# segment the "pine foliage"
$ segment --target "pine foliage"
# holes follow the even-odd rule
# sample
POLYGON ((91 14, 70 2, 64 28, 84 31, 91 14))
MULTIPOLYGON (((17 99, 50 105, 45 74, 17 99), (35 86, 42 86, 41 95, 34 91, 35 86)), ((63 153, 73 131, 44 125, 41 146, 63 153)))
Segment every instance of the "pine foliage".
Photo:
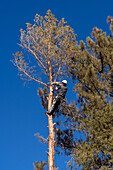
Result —
MULTIPOLYGON (((79 47, 79 52, 75 51, 75 55, 71 56, 71 61, 68 65, 70 74, 75 82, 74 90, 77 96, 77 101, 76 106, 78 109, 73 114, 75 113, 76 121, 73 116, 73 126, 75 130, 83 133, 84 137, 79 140, 76 137, 76 147, 71 151, 71 155, 75 161, 76 167, 82 165, 81 169, 85 170, 89 170, 93 169, 94 170, 98 169, 103 170, 108 170, 113 169, 113 39, 111 35, 106 36, 106 33, 96 27, 92 31, 92 38, 87 36, 87 45, 81 40, 79 47)), ((110 28, 112 32, 112 20, 111 18, 110 28)))
MULTIPOLYGON (((73 89, 76 95, 76 101, 72 103, 68 104, 61 108, 61 112, 65 117, 65 122, 59 126, 64 126, 64 130, 58 131, 60 133, 57 138, 59 146, 66 152, 64 153, 70 153, 71 159, 68 163, 68 165, 71 169, 74 162, 76 170, 79 167, 84 170, 109 170, 113 169, 113 40, 112 35, 106 35, 106 33, 94 26, 92 33, 92 37, 87 37, 86 45, 83 41, 80 41, 80 44, 73 49, 72 54, 70 58, 67 62, 68 69, 69 71, 68 75, 71 76, 75 86, 73 89), (71 136, 70 134, 66 136, 65 133, 65 128, 67 131, 71 131, 71 136), (77 132, 83 137, 81 137, 75 132, 77 132), (69 143, 65 143, 71 141, 70 143, 69 143), (71 147, 70 149, 70 144, 71 142, 71 147), (59 136, 61 137, 59 140, 59 136)), ((112 19, 110 25, 110 29, 112 32, 112 19)))
POLYGON ((39 162, 37 160, 34 164, 35 168, 35 170, 45 170, 45 168, 44 168, 47 164, 48 163, 43 161, 39 162))
POLYGON ((67 25, 63 17, 59 22, 55 17, 49 9, 44 17, 37 14, 36 15, 34 20, 34 24, 26 23, 26 30, 20 29, 20 47, 22 47, 22 52, 17 52, 14 54, 14 58, 13 62, 16 67, 18 68, 20 77, 25 80, 30 81, 32 80, 48 87, 48 83, 50 83, 50 77, 52 76, 52 80, 55 82, 57 80, 58 76, 64 75, 66 66, 66 62, 70 55, 71 49, 75 44, 76 42, 76 35, 71 27, 67 25), (50 76, 50 73, 53 74, 50 76))

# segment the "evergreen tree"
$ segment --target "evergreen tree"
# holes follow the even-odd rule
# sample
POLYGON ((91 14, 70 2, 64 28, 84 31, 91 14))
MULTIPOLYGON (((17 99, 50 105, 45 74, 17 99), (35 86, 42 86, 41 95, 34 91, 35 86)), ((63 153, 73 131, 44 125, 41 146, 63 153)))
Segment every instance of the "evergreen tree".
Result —
MULTIPOLYGON (((69 153, 73 159, 76 167, 75 169, 80 166, 84 170, 98 170, 96 169, 105 170, 109 170, 113 169, 113 36, 112 38, 113 30, 113 19, 110 17, 108 17, 108 22, 110 22, 110 26, 111 34, 107 36, 106 33, 96 27, 93 28, 92 37, 87 37, 87 41, 86 45, 83 41, 80 41, 80 45, 78 45, 79 50, 77 51, 77 47, 73 48, 73 52, 71 56, 70 60, 68 60, 67 65, 69 69, 69 74, 72 78, 75 84, 74 90, 76 94, 77 99, 75 103, 67 104, 67 106, 63 107, 61 111, 65 116, 66 118, 65 124, 67 125, 68 129, 72 131, 72 135, 67 137, 68 142, 73 136, 73 140, 71 143, 71 150, 69 143, 66 147, 65 139, 66 135, 65 136, 64 130, 59 133, 63 134, 61 139, 62 143, 58 143, 65 151, 69 151, 69 153), (81 138, 76 137, 77 132, 83 134, 81 138)), ((70 168, 73 161, 72 162, 72 158, 68 165, 70 168)), ((57 137, 57 142, 59 142, 59 134, 57 137)))
MULTIPOLYGON (((46 15, 43 17, 37 14, 36 15, 34 20, 34 24, 26 23, 27 27, 26 30, 21 29, 20 32, 21 32, 20 41, 20 47, 22 47, 22 52, 16 52, 16 54, 14 54, 14 58, 13 62, 16 67, 18 68, 20 77, 21 78, 27 81, 31 81, 32 80, 38 83, 42 86, 42 90, 40 87, 38 92, 41 97, 42 105, 46 110, 49 110, 51 106, 53 99, 53 82, 57 82, 56 81, 59 77, 64 76, 65 71, 66 63, 70 55, 71 49, 75 44, 76 42, 76 36, 70 26, 66 25, 66 23, 63 18, 59 21, 57 20, 50 10, 48 10, 46 15)), ((53 170, 54 166, 54 148, 55 142, 54 125, 52 117, 52 115, 48 116, 49 132, 48 142, 49 148, 48 156, 49 170, 53 170)))

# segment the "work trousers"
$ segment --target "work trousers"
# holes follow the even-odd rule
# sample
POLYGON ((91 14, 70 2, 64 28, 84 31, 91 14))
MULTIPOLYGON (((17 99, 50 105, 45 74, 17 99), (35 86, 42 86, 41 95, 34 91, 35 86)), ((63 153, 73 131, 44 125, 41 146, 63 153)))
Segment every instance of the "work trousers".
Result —
POLYGON ((54 99, 49 111, 50 114, 53 114, 56 109, 57 111, 59 104, 60 106, 61 101, 61 97, 60 96, 56 96, 54 99))

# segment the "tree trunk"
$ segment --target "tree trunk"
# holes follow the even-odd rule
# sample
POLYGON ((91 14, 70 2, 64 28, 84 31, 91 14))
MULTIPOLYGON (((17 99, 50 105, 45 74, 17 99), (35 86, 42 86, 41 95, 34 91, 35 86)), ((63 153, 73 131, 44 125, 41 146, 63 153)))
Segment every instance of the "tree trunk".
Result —
MULTIPOLYGON (((49 135, 48 139, 49 151, 48 156, 49 170, 53 170, 54 168, 54 142, 55 144, 54 138, 55 134, 54 136, 54 126, 52 118, 52 114, 50 117, 48 114, 48 118, 49 130, 49 135)), ((48 110, 49 110, 52 104, 53 98, 53 92, 52 77, 53 79, 52 74, 52 69, 51 65, 49 69, 50 71, 50 92, 48 100, 48 110)))
MULTIPOLYGON (((52 114, 51 116, 48 116, 49 130, 48 144, 49 146, 48 160, 49 166, 49 170, 53 170, 54 168, 54 142, 55 144, 54 137, 54 126, 52 118, 52 114)), ((49 110, 52 104, 53 94, 52 90, 53 90, 52 86, 50 86, 50 94, 48 102, 48 110, 49 110)))
MULTIPOLYGON (((50 117, 48 114, 49 133, 48 142, 49 147, 48 160, 49 166, 49 170, 54 170, 54 142, 55 144, 54 137, 54 126, 52 118, 52 114, 50 117)), ((50 88, 50 92, 48 102, 48 110, 49 110, 52 104, 53 100, 53 88, 52 81, 53 83, 52 69, 50 55, 51 57, 50 47, 51 37, 49 37, 48 53, 49 58, 48 62, 49 70, 50 76, 49 74, 50 88)))

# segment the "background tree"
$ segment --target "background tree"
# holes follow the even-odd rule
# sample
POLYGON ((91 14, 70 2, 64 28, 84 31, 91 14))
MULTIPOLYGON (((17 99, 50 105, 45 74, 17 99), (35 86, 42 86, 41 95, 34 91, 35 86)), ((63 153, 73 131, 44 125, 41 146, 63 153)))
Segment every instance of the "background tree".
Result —
MULTIPOLYGON (((80 41, 80 45, 78 47, 79 51, 74 50, 70 59, 67 63, 69 70, 71 76, 75 84, 74 90, 76 94, 77 100, 75 103, 68 104, 63 107, 61 111, 66 117, 65 125, 67 125, 69 131, 71 128, 72 135, 67 137, 68 142, 73 136, 72 149, 68 143, 67 147, 65 141, 66 136, 65 134, 65 130, 61 131, 62 138, 60 138, 61 144, 59 141, 59 135, 57 135, 57 139, 58 143, 65 151, 67 150, 73 159, 75 164, 75 169, 80 166, 84 170, 88 170, 92 169, 94 170, 98 169, 103 170, 109 170, 113 169, 113 40, 112 36, 113 32, 113 19, 110 17, 107 18, 110 23, 110 29, 112 34, 107 36, 106 33, 96 27, 94 28, 92 34, 92 38, 87 36, 87 41, 86 45, 83 41, 80 41), (80 132, 82 136, 81 138, 76 137, 76 132, 80 132)), ((71 167, 72 160, 67 164, 71 167)))
MULTIPOLYGON (((20 77, 26 81, 30 81, 32 80, 38 83, 43 87, 39 89, 39 95, 41 96, 42 104, 43 105, 45 109, 49 110, 52 103, 53 97, 53 87, 52 83, 57 81, 56 80, 59 78, 64 75, 66 64, 66 62, 70 55, 72 49, 76 42, 76 36, 70 26, 65 25, 66 23, 62 17, 62 20, 58 22, 58 21, 51 12, 52 11, 48 10, 46 15, 43 17, 37 14, 36 15, 34 20, 34 24, 26 23, 27 27, 26 30, 21 29, 20 32, 21 32, 20 41, 20 47, 22 47, 22 52, 16 52, 16 54, 14 54, 14 58, 13 62, 16 67, 18 68, 20 77)), ((55 137, 54 130, 54 125, 53 121, 52 116, 48 116, 49 132, 48 142, 49 148, 48 156, 49 168, 51 170, 53 170, 54 166, 54 146, 55 142, 54 135, 55 137)))

